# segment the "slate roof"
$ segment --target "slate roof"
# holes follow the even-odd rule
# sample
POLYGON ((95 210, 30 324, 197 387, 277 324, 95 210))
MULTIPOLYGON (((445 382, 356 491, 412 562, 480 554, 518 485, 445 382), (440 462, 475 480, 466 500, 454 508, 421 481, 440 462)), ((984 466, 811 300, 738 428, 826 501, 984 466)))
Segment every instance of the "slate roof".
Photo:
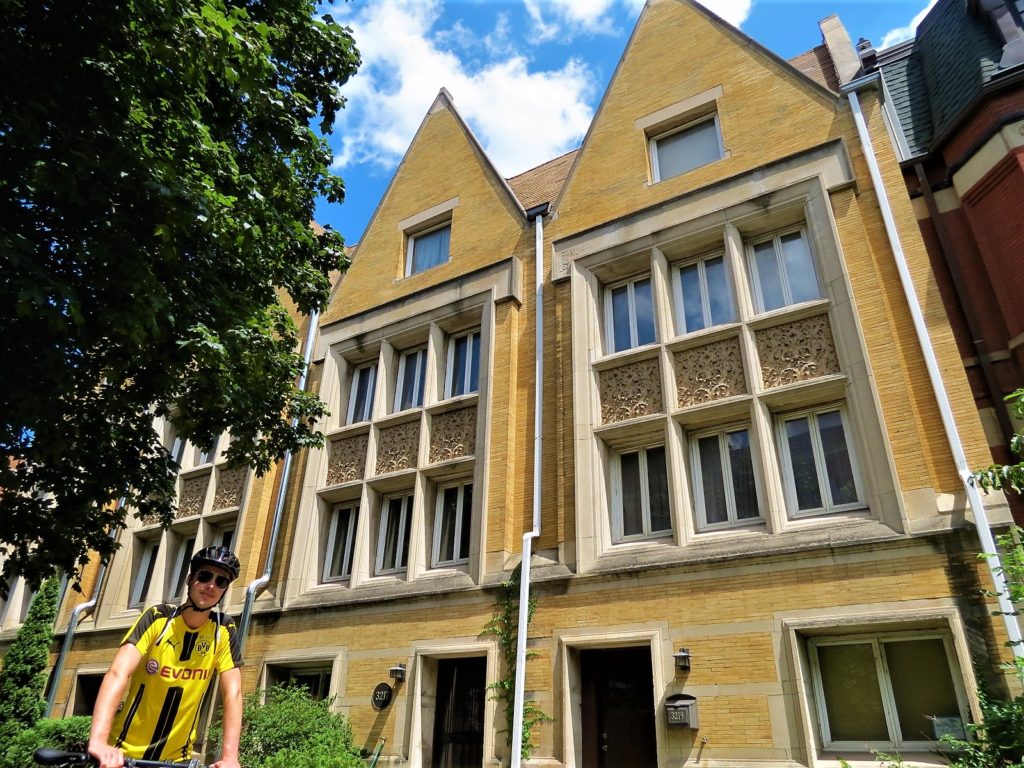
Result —
POLYGON ((528 210, 537 205, 555 200, 563 185, 574 160, 579 150, 575 149, 514 177, 507 179, 508 184, 524 209, 528 210))
POLYGON ((968 10, 968 0, 940 0, 919 25, 914 40, 878 53, 878 64, 912 156, 928 152, 935 139, 951 126, 976 98, 984 85, 1000 72, 999 61, 1002 55, 1002 44, 985 19, 979 19, 968 10))

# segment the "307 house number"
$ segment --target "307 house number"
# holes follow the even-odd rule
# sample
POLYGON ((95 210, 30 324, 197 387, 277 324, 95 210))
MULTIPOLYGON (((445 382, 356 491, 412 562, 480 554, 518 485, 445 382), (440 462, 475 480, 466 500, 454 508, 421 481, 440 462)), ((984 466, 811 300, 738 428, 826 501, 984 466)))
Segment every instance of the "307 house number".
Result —
POLYGON ((390 704, 393 693, 392 687, 386 683, 380 683, 374 688, 371 699, 372 705, 376 710, 383 710, 390 704))

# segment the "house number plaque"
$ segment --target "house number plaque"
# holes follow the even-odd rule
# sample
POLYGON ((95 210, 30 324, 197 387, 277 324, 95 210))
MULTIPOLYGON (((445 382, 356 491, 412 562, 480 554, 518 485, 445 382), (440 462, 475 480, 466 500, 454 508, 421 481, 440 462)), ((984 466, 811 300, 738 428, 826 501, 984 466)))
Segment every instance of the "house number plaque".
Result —
POLYGON ((374 688, 371 699, 372 705, 376 710, 382 710, 388 707, 392 699, 393 691, 391 686, 386 683, 380 683, 374 688))

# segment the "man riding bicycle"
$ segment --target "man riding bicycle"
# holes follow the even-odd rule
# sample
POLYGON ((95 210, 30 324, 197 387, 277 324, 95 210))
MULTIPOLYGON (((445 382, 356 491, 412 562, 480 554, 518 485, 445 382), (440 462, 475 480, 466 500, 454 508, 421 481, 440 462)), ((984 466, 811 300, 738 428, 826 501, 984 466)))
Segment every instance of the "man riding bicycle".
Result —
POLYGON ((185 602, 180 606, 160 604, 147 609, 127 633, 101 685, 94 710, 88 750, 102 768, 122 768, 125 756, 150 760, 189 761, 196 733, 201 705, 213 678, 218 675, 223 709, 223 740, 221 758, 209 768, 239 768, 238 751, 242 710, 240 656, 235 627, 230 617, 216 610, 231 582, 239 575, 240 563, 233 553, 224 546, 204 548, 192 557, 185 602), (128 694, 121 709, 117 709, 127 688, 128 694))

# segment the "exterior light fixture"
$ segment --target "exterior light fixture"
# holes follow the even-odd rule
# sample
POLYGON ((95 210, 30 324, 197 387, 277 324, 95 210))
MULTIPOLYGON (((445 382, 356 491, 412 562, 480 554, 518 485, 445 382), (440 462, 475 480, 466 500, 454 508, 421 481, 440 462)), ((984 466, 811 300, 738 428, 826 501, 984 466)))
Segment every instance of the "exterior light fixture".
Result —
POLYGON ((406 678, 406 664, 397 664, 389 668, 389 677, 394 680, 397 684, 403 682, 406 678))
POLYGON ((684 671, 689 671, 691 668, 691 663, 692 657, 688 648, 681 648, 678 652, 674 653, 673 656, 677 669, 684 671))

